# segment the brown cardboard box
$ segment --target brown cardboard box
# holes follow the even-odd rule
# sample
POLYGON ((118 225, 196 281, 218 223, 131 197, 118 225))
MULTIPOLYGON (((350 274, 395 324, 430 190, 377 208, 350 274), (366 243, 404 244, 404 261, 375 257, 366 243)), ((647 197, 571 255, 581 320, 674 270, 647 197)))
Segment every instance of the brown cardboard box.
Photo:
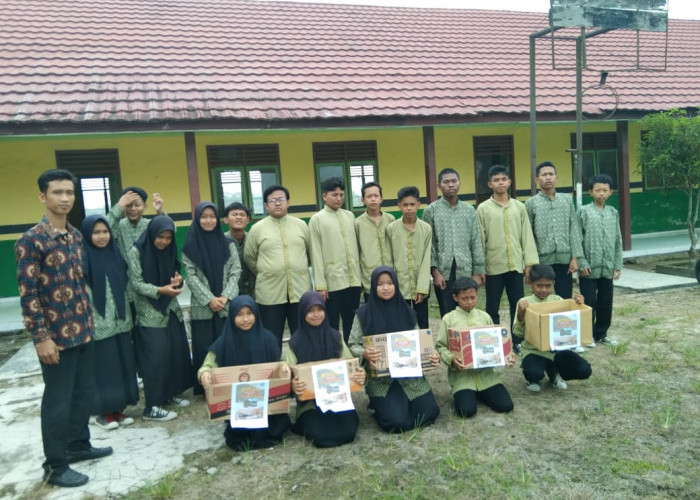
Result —
MULTIPOLYGON (((338 361, 338 359, 329 359, 329 360, 314 362, 303 363, 291 367, 294 375, 306 383, 306 388, 299 398, 300 400, 305 401, 315 399, 314 386, 312 376, 312 366, 326 363, 334 361, 338 361)), ((344 360, 347 362, 347 367, 349 378, 354 373, 362 370, 362 369, 357 358, 348 358, 344 360)), ((350 388, 351 392, 362 391, 362 386, 350 380, 350 388)))
POLYGON ((559 312, 564 312, 580 310, 581 322, 581 344, 585 345, 592 343, 592 309, 586 305, 579 305, 572 299, 566 299, 559 301, 547 302, 529 305, 525 313, 525 338, 538 349, 542 351, 550 351, 550 316, 559 312))
MULTIPOLYGON (((381 356, 376 364, 378 368, 370 370, 371 377, 388 377, 390 374, 387 364, 387 334, 378 334, 364 337, 364 341, 365 347, 372 347, 380 350, 381 356)), ((428 358, 430 354, 434 351, 434 337, 430 329, 421 329, 419 335, 419 341, 422 370, 427 371, 433 368, 428 358)))
POLYGON ((503 343, 502 347, 505 358, 510 354, 512 348, 510 331, 507 325, 484 325, 482 326, 473 326, 462 329, 448 329, 447 333, 448 339, 448 346, 450 351, 466 368, 473 369, 473 359, 470 332, 482 328, 488 328, 501 327, 503 343))
POLYGON ((283 364, 279 362, 265 363, 218 368, 212 369, 212 384, 206 392, 207 410, 212 421, 229 419, 231 410, 231 384, 240 382, 270 379, 268 405, 268 414, 280 414, 289 413, 290 405, 291 389, 290 378, 285 376, 280 369, 283 364))

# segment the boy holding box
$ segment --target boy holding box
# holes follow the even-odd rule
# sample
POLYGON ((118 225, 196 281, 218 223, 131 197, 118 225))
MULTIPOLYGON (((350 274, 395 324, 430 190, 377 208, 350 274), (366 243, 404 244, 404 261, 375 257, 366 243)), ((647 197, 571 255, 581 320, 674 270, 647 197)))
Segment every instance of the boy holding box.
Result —
MULTIPOLYGON (((485 404, 495 411, 501 413, 510 412, 513 408, 513 402, 505 386, 501 383, 499 374, 492 368, 487 368, 476 370, 466 368, 448 347, 448 329, 463 329, 473 326, 482 326, 494 324, 488 313, 475 308, 478 295, 478 285, 472 278, 460 277, 455 280, 452 291, 452 298, 459 306, 444 316, 440 324, 436 346, 442 360, 448 367, 448 378, 454 399, 455 411, 461 417, 471 417, 475 415, 477 410, 477 400, 485 404)), ((514 356, 512 352, 507 359, 507 365, 511 367, 514 363, 514 356)))
MULTIPOLYGON (((533 392, 539 392, 541 388, 541 382, 546 372, 552 387, 562 390, 568 389, 565 381, 574 379, 583 380, 589 378, 592 372, 591 364, 573 350, 551 351, 540 351, 527 340, 522 340, 525 334, 525 312, 530 304, 535 304, 563 300, 552 292, 556 276, 554 271, 550 265, 536 264, 530 269, 531 285, 533 294, 525 297, 518 302, 517 320, 513 327, 513 337, 517 336, 521 340, 523 360, 521 366, 527 382, 527 389, 533 392)), ((584 304, 584 297, 579 294, 574 294, 574 300, 579 304, 584 304)))

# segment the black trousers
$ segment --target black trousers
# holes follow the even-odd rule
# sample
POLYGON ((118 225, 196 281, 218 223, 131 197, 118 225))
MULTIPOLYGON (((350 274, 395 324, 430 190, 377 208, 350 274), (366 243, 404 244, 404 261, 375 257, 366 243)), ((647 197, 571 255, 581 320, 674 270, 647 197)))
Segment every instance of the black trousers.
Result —
POLYGON ((225 324, 226 318, 222 318, 218 314, 214 314, 212 318, 204 320, 191 320, 192 363, 194 370, 193 394, 198 395, 204 394, 204 390, 197 379, 196 374, 197 370, 201 367, 212 343, 218 338, 222 331, 225 324))
POLYGON ((136 345, 139 353, 143 378, 146 410, 154 406, 162 406, 171 398, 192 387, 194 378, 188 342, 184 325, 173 312, 169 312, 169 320, 166 328, 158 328, 139 326, 136 345))
POLYGON ((336 413, 330 411, 323 413, 317 408, 305 411, 300 416, 292 427, 292 431, 304 437, 312 442, 315 447, 322 448, 334 447, 353 442, 359 425, 359 418, 355 410, 336 413))
MULTIPOLYGON (((502 294, 505 288, 509 304, 510 320, 511 328, 514 321, 517 303, 524 295, 524 291, 523 274, 515 271, 511 271, 502 274, 494 275, 487 275, 485 284, 486 292, 486 311, 491 317, 495 325, 500 323, 499 308, 502 294)), ((519 343, 517 337, 513 336, 514 343, 519 343)))
POLYGON ((457 305, 453 298, 452 288, 456 277, 456 262, 453 260, 449 276, 445 276, 446 283, 446 287, 444 290, 434 287, 435 293, 439 308, 441 317, 455 309, 457 305))
POLYGON ((544 377, 545 372, 550 380, 554 379, 556 372, 565 380, 582 380, 591 377, 592 369, 590 363, 578 354, 572 350, 556 351, 553 361, 536 354, 530 354, 526 355, 522 362, 522 371, 527 381, 531 383, 539 383, 544 377))
POLYGON ((355 313, 359 306, 359 302, 362 289, 361 287, 349 287, 344 289, 328 293, 328 300, 326 304, 326 309, 329 321, 331 327, 340 330, 340 321, 342 317, 342 333, 345 341, 347 344, 354 319, 355 313))
POLYGON ((370 405, 375 411, 374 417, 381 428, 386 432, 397 433, 432 424, 440 413, 440 409, 435 399, 433 392, 431 391, 411 401, 407 396, 400 384, 394 380, 386 396, 382 397, 370 397, 370 405))
POLYGON ((485 390, 477 391, 467 389, 459 391, 454 394, 454 400, 455 410, 458 416, 469 418, 475 415, 477 411, 477 400, 486 405, 494 411, 500 413, 504 413, 512 411, 514 407, 513 402, 507 390, 503 384, 498 384, 485 390))
POLYGON ((416 313, 418 326, 422 329, 426 329, 429 328, 429 313, 428 302, 429 296, 425 296, 421 303, 416 303, 412 300, 406 300, 406 302, 416 313))
POLYGON ((236 451, 246 451, 256 449, 273 447, 281 441, 285 432, 292 425, 288 414, 268 415, 268 427, 264 429, 258 429, 230 428, 230 422, 226 422, 226 428, 224 432, 226 443, 230 448, 236 451))
POLYGON ((95 382, 95 374, 94 341, 61 351, 58 364, 41 364, 42 375, 45 386, 41 404, 41 428, 45 460, 43 467, 45 471, 60 474, 68 468, 66 451, 78 451, 90 448, 90 432, 88 426, 90 407, 94 400, 95 382))
POLYGON ((278 337, 280 346, 282 345, 285 323, 289 326, 290 335, 294 333, 298 327, 299 303, 287 303, 271 305, 259 305, 261 315, 261 319, 264 326, 278 337))
POLYGON ((580 291, 584 297, 585 303, 593 309, 593 337, 595 341, 600 341, 607 336, 607 332, 611 324, 613 300, 613 280, 604 278, 593 279, 584 277, 580 277, 580 291))
POLYGON ((551 266, 555 273, 556 277, 554 285, 554 293, 565 299, 569 299, 572 298, 573 275, 568 273, 569 264, 553 264, 551 266))

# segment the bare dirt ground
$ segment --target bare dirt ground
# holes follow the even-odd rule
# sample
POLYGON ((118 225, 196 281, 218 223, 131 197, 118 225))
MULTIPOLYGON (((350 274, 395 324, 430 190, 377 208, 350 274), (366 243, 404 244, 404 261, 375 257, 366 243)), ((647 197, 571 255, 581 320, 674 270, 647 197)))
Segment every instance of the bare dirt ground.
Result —
MULTIPOLYGON (((593 364, 593 375, 588 381, 572 381, 565 392, 546 386, 540 394, 528 393, 519 367, 503 370, 503 380, 515 403, 515 411, 504 416, 480 405, 476 417, 466 420, 455 416, 444 367, 428 374, 442 412, 434 426, 396 436, 382 433, 367 410, 367 397, 360 393, 354 398, 361 422, 355 443, 334 449, 319 450, 290 432, 283 443, 271 450, 236 453, 228 449, 222 440, 218 448, 189 455, 184 467, 154 484, 127 495, 134 499, 157 498, 337 498, 420 499, 445 498, 586 499, 673 498, 692 499, 700 497, 700 449, 697 436, 700 432, 700 328, 697 323, 700 286, 649 293, 616 292, 611 335, 621 342, 616 348, 599 346, 583 355, 593 364)), ((209 423, 202 399, 192 398, 194 405, 179 412, 182 416, 168 425, 173 436, 195 426, 210 426, 214 432, 223 432, 223 422, 209 423)), ((0 356, 21 346, 27 337, 2 336, 0 356)), ((25 499, 44 495, 43 491, 34 490, 25 499)), ((141 404, 128 412, 138 416, 141 404)), ((135 427, 145 425, 138 418, 135 427)))

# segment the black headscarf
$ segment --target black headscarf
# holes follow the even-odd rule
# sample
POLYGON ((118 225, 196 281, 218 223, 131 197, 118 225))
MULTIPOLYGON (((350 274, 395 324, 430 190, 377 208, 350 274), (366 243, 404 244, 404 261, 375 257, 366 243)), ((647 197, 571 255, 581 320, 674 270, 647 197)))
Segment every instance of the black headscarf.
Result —
POLYGON ((378 334, 412 330, 416 328, 417 317, 415 312, 406 302, 399 289, 399 283, 394 269, 388 266, 378 266, 371 275, 371 284, 369 298, 366 304, 360 307, 356 312, 365 336, 378 334), (383 300, 377 294, 377 283, 380 275, 385 273, 390 275, 395 286, 395 294, 390 300, 383 300))
POLYGON ((305 318, 310 309, 315 305, 321 306, 325 312, 326 308, 322 297, 317 291, 306 291, 299 300, 299 325, 289 342, 289 346, 295 354, 298 363, 318 361, 340 357, 343 349, 340 332, 330 326, 327 315, 319 326, 315 327, 310 325, 305 318))
MULTIPOLYGON (((138 237, 134 243, 139 252, 144 282, 159 286, 169 285, 176 272, 180 273, 180 264, 178 260, 175 239, 175 226, 173 220, 166 216, 155 216, 149 223, 145 231, 138 237), (156 237, 166 231, 171 231, 173 240, 169 246, 162 250, 157 249, 153 244, 156 237)), ((161 314, 165 314, 172 298, 162 295, 156 299, 148 298, 151 303, 161 314)))
POLYGON ((220 367, 273 362, 279 361, 281 357, 281 350, 279 338, 262 325, 258 307, 253 298, 248 295, 241 295, 231 301, 227 318, 222 333, 208 349, 215 354, 217 363, 220 367), (238 328, 234 322, 235 316, 245 305, 253 311, 256 321, 250 330, 244 331, 238 328))
POLYGON ((230 256, 229 242, 222 231, 217 208, 213 203, 206 201, 198 204, 195 208, 194 219, 186 235, 182 251, 206 276, 212 293, 216 296, 220 296, 223 290, 223 270, 226 262, 230 256), (205 231, 200 224, 201 215, 205 208, 212 208, 217 220, 215 228, 211 231, 205 231))
POLYGON ((83 220, 81 230, 86 251, 83 270, 86 280, 92 291, 92 301, 96 310, 104 317, 106 306, 106 282, 108 277, 113 298, 116 306, 118 317, 126 319, 126 300, 125 296, 127 280, 127 268, 126 263, 115 241, 107 219, 104 215, 90 215, 83 220), (104 248, 98 248, 92 242, 92 233, 97 222, 102 222, 110 232, 110 239, 108 245, 104 248))

